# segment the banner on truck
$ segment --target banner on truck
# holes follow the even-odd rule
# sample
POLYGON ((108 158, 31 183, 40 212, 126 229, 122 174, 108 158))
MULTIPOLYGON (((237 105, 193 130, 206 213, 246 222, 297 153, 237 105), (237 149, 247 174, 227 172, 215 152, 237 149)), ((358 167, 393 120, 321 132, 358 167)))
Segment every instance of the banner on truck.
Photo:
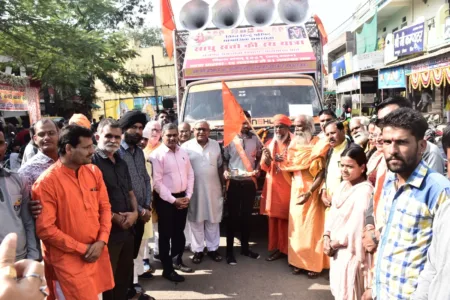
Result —
POLYGON ((316 69, 316 59, 305 28, 301 26, 293 26, 283 25, 259 28, 252 27, 223 30, 208 30, 191 34, 188 41, 184 65, 184 75, 187 80, 226 76, 274 73, 313 73, 316 69))

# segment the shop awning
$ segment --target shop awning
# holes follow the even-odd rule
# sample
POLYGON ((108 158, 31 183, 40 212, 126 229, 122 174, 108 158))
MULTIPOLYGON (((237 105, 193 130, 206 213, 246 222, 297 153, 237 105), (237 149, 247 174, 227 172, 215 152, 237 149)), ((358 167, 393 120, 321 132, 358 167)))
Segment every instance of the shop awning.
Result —
POLYGON ((282 25, 259 28, 250 27, 225 30, 208 30, 191 34, 188 41, 184 63, 184 79, 189 80, 257 74, 280 73, 314 73, 316 69, 316 59, 306 31, 304 26, 294 26, 282 25))

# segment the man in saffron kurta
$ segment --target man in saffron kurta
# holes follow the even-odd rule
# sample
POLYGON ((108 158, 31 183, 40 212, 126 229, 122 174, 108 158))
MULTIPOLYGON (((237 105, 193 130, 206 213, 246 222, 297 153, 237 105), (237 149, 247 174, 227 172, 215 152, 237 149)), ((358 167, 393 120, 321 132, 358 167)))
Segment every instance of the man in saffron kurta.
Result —
POLYGON ((274 138, 263 151, 263 156, 261 162, 261 169, 266 172, 266 179, 261 202, 261 213, 269 216, 269 251, 275 251, 265 260, 270 261, 276 260, 288 254, 288 234, 289 210, 291 183, 290 173, 280 170, 281 165, 286 162, 288 148, 293 134, 289 132, 289 128, 293 123, 286 115, 277 115, 273 117, 274 131, 274 138))
POLYGON ((319 197, 319 188, 323 180, 323 174, 325 166, 325 160, 329 145, 325 139, 320 140, 317 136, 313 136, 314 130, 314 122, 312 117, 304 115, 300 115, 294 120, 295 132, 295 137, 291 142, 288 151, 288 158, 286 163, 280 168, 284 171, 292 172, 292 183, 290 207, 289 230, 289 243, 288 260, 290 265, 294 266, 294 274, 299 274, 301 270, 307 270, 310 278, 316 277, 323 269, 328 267, 328 259, 323 253, 323 247, 322 236, 324 228, 325 218, 325 206, 319 197))
POLYGON ((90 164, 94 151, 92 139, 92 132, 88 129, 75 125, 69 125, 61 133, 59 144, 60 159, 42 174, 33 186, 32 193, 33 199, 40 199, 42 207, 42 213, 37 217, 36 228, 37 234, 44 244, 45 275, 49 286, 50 294, 48 299, 93 300, 98 298, 101 293, 114 287, 114 282, 107 245, 111 227, 111 207, 101 171, 94 165, 90 164))

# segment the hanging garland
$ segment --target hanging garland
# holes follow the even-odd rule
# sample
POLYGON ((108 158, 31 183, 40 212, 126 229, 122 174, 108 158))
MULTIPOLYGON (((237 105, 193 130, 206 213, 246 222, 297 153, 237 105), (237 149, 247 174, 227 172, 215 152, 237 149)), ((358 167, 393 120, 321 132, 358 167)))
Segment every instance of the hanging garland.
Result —
POLYGON ((0 71, 0 85, 1 83, 9 85, 15 88, 21 88, 26 87, 29 85, 29 81, 27 77, 16 76, 14 75, 10 75, 0 71))
POLYGON ((430 72, 429 70, 425 71, 424 71, 418 74, 420 74, 420 79, 424 88, 428 88, 429 87, 431 83, 430 72))
POLYGON ((450 67, 445 67, 447 68, 443 68, 443 76, 446 80, 447 84, 450 84, 450 67))
POLYGON ((446 81, 444 75, 445 77, 445 70, 440 68, 439 69, 435 69, 431 70, 431 78, 433 85, 437 87, 441 87, 443 83, 445 87, 445 85, 446 81))
MULTIPOLYGON (((410 86, 414 89, 418 89, 420 85, 420 78, 419 73, 412 73, 411 75, 410 73, 410 78, 409 83, 410 81, 410 86)), ((411 91, 411 88, 410 89, 411 91)))

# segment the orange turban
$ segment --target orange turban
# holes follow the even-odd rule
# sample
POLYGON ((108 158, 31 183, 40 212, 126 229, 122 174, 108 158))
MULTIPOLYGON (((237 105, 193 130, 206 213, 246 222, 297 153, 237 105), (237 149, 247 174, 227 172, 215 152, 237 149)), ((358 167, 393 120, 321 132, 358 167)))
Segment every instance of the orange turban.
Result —
POLYGON ((273 117, 273 123, 276 127, 277 126, 281 124, 288 126, 288 127, 292 125, 292 121, 287 116, 282 114, 278 114, 273 117))
POLYGON ((77 125, 89 129, 91 128, 91 124, 87 117, 82 114, 73 114, 73 115, 69 121, 69 125, 77 125))

